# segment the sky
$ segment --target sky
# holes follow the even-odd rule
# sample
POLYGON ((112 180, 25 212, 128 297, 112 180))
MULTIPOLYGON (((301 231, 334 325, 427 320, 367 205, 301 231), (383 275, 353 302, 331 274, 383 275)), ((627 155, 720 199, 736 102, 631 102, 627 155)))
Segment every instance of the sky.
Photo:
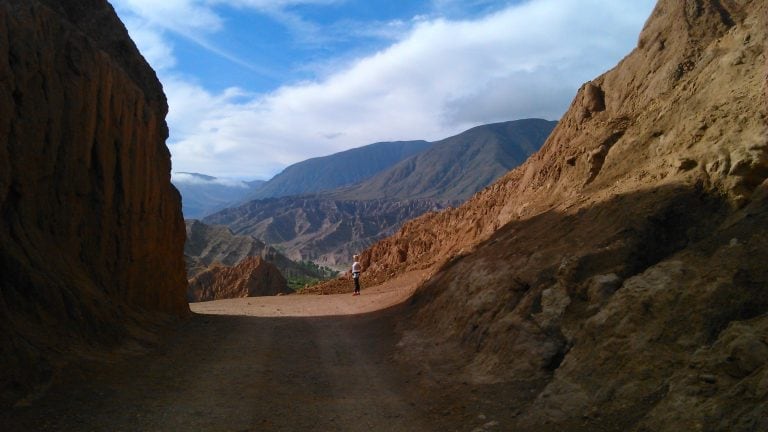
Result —
POLYGON ((481 124, 535 117, 558 121, 569 105, 579 86, 611 68, 635 47, 640 31, 656 0, 110 0, 145 58, 156 71, 168 98, 169 145, 174 172, 197 172, 224 178, 267 180, 290 164, 377 142, 404 140, 440 140, 481 124))

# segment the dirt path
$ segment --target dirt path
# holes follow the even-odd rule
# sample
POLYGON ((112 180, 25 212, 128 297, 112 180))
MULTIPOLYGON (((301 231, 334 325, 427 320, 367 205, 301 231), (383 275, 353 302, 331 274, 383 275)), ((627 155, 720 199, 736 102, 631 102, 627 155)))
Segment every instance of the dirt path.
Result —
POLYGON ((415 431, 439 430, 429 419, 429 407, 421 403, 422 396, 412 382, 412 377, 392 360, 396 341, 394 326, 400 311, 397 304, 408 298, 422 274, 412 274, 393 283, 363 291, 363 295, 292 296, 227 300, 192 305, 196 314, 169 337, 168 341, 148 354, 136 356, 107 365, 102 364, 65 379, 32 405, 1 414, 0 419, 4 431, 415 431))

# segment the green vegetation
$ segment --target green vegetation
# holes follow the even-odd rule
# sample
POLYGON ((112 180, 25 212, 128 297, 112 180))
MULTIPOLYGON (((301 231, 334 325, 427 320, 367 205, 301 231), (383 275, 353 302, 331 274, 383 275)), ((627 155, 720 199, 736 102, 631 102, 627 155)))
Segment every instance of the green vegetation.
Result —
POLYGON ((307 274, 310 274, 314 276, 300 275, 294 275, 286 277, 289 288, 295 291, 298 291, 306 286, 310 286, 326 280, 332 279, 338 275, 337 271, 325 266, 321 266, 313 262, 307 261, 296 262, 297 265, 305 270, 307 274))

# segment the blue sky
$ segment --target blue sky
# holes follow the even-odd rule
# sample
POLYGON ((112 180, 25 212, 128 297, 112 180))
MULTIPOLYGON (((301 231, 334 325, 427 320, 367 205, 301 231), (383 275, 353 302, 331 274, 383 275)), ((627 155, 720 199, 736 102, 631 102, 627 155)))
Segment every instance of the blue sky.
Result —
POLYGON ((635 46, 640 29, 653 8, 654 0, 366 0, 110 0, 138 46, 158 74, 169 100, 170 146, 174 171, 200 172, 220 177, 266 180, 291 163, 380 141, 415 139, 438 140, 479 124, 531 117, 559 119, 580 85, 613 66, 635 46))

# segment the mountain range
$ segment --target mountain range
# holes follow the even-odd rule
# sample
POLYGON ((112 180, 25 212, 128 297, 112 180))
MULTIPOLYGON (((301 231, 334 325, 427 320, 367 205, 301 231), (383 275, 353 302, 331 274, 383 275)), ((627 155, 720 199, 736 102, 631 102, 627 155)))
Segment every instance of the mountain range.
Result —
POLYGON ((241 203, 249 193, 265 184, 263 180, 244 181, 229 179, 223 179, 199 173, 177 172, 172 175, 172 182, 182 195, 182 209, 185 219, 197 219, 225 208, 241 203))
POLYGON ((346 199, 431 199, 447 201, 464 200, 523 162, 538 150, 558 122, 536 119, 524 119, 478 126, 462 133, 433 143, 427 150, 404 160, 367 180, 350 187, 330 192, 329 196, 346 199))
POLYGON ((231 267, 235 266, 247 258, 257 256, 274 265, 288 280, 301 279, 321 279, 328 276, 319 270, 306 265, 302 265, 289 259, 273 247, 250 235, 234 235, 230 229, 224 226, 208 225, 196 220, 186 220, 186 240, 184 248, 184 254, 187 267, 187 278, 192 279, 200 273, 213 265, 221 265, 231 267))
MULTIPOLYGON (((258 406, 277 392, 309 405, 307 424, 317 420, 315 406, 347 407, 334 386, 349 381, 348 370, 371 364, 365 390, 384 390, 387 395, 328 418, 366 428, 364 414, 380 401, 399 407, 419 405, 412 424, 437 427, 440 417, 458 421, 451 429, 543 431, 709 431, 748 432, 768 430, 768 82, 766 78, 768 2, 757 0, 659 0, 634 50, 614 68, 582 86, 560 122, 537 153, 459 206, 425 214, 363 252, 363 295, 336 300, 366 302, 371 285, 419 270, 420 285, 412 297, 396 308, 359 316, 257 318, 245 316, 190 315, 183 258, 185 234, 178 193, 171 187, 166 98, 155 74, 106 0, 18 0, 0 2, 0 90, 0 130, 0 240, 0 418, 5 430, 113 429, 126 402, 150 420, 131 415, 116 424, 159 428, 171 416, 181 423, 221 429, 219 418, 258 406), (198 387, 222 389, 236 380, 250 387, 242 405, 211 404, 205 391, 191 409, 167 410, 182 396, 196 397, 198 387), (277 369, 292 351, 331 361, 315 362, 318 370, 277 369), (305 397, 291 391, 307 382, 330 389, 305 397), (363 342, 352 352, 335 343, 346 337, 363 342), (119 390, 134 379, 148 384, 123 395, 119 390), (284 351, 280 334, 301 340, 284 351), (393 368, 377 369, 373 363, 397 362, 393 368), (210 342, 187 351, 185 342, 210 342), (158 393, 156 399, 142 399, 141 391, 158 393), (275 367, 274 381, 260 378, 275 367), (402 400, 403 389, 416 390, 402 400)), ((245 293, 257 288, 251 276, 265 275, 283 289, 284 283, 260 257, 251 257, 236 271, 221 271, 245 293)), ((273 425, 261 414, 245 418, 243 424, 273 425)), ((233 285, 210 282, 213 294, 233 285)), ((273 412, 282 421, 292 406, 273 412)))
MULTIPOLYGON (((557 122, 535 119, 525 119, 476 127, 457 135, 431 144, 428 149, 414 154, 355 185, 315 194, 256 200, 212 214, 202 220, 208 224, 229 226, 234 233, 251 235, 273 245, 292 259, 309 261, 339 269, 345 268, 354 253, 391 234, 405 222, 426 212, 438 210, 458 204, 522 162, 539 148, 557 122)), ((341 166, 358 152, 345 152, 323 159, 335 166, 341 166)), ((392 143, 364 147, 365 151, 378 150, 392 143)), ((328 172, 315 162, 305 167, 328 172)), ((286 169, 286 176, 296 174, 294 169, 286 169)), ((409 142, 418 146, 424 142, 409 142)))
POLYGON ((290 166, 262 185, 251 190, 242 201, 246 202, 257 199, 313 194, 359 183, 382 171, 386 170, 399 162, 432 147, 430 142, 420 141, 380 142, 322 157, 309 159, 290 166))

